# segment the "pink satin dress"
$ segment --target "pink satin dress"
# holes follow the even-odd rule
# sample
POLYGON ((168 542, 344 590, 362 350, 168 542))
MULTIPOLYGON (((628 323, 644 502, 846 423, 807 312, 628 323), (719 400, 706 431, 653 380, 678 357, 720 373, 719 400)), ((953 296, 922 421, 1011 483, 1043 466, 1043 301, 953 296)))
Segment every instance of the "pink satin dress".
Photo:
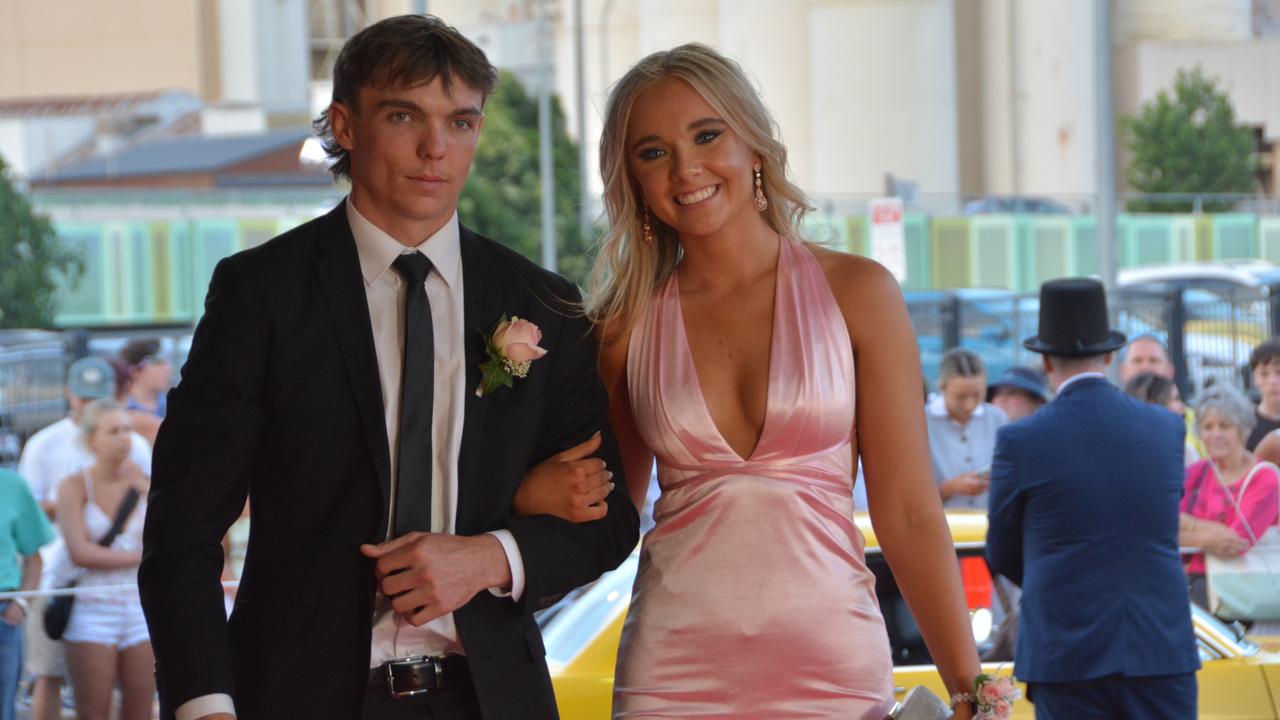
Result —
POLYGON ((631 335, 627 372, 633 413, 639 433, 656 455, 661 493, 654 506, 655 526, 644 538, 637 578, 619 649, 613 708, 614 718, 828 718, 881 720, 892 706, 892 665, 887 635, 864 557, 864 539, 851 518, 854 470, 851 442, 855 425, 855 382, 852 349, 846 325, 818 263, 802 244, 783 238, 778 264, 766 418, 758 447, 743 460, 718 432, 704 403, 685 332, 675 275, 662 287, 631 335))

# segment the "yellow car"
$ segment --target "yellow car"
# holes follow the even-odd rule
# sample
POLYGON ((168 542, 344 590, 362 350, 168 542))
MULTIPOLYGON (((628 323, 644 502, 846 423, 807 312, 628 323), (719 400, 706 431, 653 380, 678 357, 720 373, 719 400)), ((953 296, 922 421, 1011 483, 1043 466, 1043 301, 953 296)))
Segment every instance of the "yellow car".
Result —
MULTIPOLYGON (((567 720, 605 720, 610 717, 611 696, 618 643, 640 557, 636 551, 618 568, 591 585, 571 593, 539 617, 561 717, 567 720)), ((1238 626, 1228 626, 1193 605, 1193 623, 1203 665, 1198 673, 1200 719, 1280 720, 1280 638, 1261 638, 1262 646, 1246 638, 1238 626)), ((857 513, 854 518, 867 539, 867 564, 877 576, 877 587, 895 660, 894 679, 898 698, 915 685, 926 685, 942 698, 947 695, 909 616, 880 554, 867 513, 857 513)), ((964 574, 975 639, 981 651, 991 652, 998 628, 990 606, 991 588, 976 587, 972 565, 982 557, 986 528, 986 515, 978 512, 948 511, 947 515, 960 562, 966 565, 964 574)), ((1015 704, 1014 719, 1034 718, 1034 706, 1024 700, 1015 704)), ((983 663, 987 673, 1010 674, 1012 661, 983 663)))

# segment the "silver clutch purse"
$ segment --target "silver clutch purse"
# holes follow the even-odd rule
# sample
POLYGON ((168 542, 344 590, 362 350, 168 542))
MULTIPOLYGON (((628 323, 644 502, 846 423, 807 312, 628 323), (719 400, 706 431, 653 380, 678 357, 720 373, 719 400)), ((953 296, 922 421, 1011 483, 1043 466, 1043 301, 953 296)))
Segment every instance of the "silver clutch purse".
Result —
POLYGON ((952 709, 943 701, 924 686, 916 686, 909 691, 901 702, 897 703, 891 712, 886 716, 886 720, 949 720, 952 716, 952 709))

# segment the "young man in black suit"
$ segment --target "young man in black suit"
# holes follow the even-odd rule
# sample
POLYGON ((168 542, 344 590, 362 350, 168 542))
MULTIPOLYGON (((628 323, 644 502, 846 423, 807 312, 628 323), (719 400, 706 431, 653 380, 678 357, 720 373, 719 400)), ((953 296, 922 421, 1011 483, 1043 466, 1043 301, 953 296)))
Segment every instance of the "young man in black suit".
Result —
POLYGON ((351 195, 333 211, 259 247, 222 260, 214 272, 201 322, 157 442, 140 584, 157 659, 158 684, 165 718, 469 718, 551 718, 556 711, 539 630, 530 615, 541 600, 591 580, 622 562, 638 540, 638 518, 620 483, 599 482, 600 519, 576 525, 550 516, 514 517, 511 504, 522 477, 533 465, 584 441, 609 468, 621 467, 606 419, 606 396, 596 376, 596 347, 572 284, 460 225, 455 210, 483 126, 483 104, 498 75, 478 48, 435 17, 405 16, 382 21, 350 38, 336 63, 333 103, 317 123, 338 175, 351 178, 351 195), (252 531, 234 614, 226 621, 218 581, 222 563, 220 540, 250 498, 252 531), (514 316, 531 324, 494 339, 494 327, 514 316))

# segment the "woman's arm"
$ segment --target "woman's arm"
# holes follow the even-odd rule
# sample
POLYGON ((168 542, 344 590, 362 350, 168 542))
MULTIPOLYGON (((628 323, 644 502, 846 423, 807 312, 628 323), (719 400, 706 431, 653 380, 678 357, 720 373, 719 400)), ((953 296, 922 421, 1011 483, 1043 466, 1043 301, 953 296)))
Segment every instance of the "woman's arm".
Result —
POLYGON ((597 433, 583 443, 555 455, 526 472, 517 491, 513 504, 515 515, 526 516, 544 514, 560 517, 571 522, 588 522, 603 518, 607 513, 608 507, 605 500, 615 485, 611 481, 613 473, 607 469, 605 462, 592 456, 601 446, 601 435, 597 433))
POLYGON ((1250 543, 1230 527, 1219 522, 1201 518, 1184 512, 1179 515, 1179 525, 1178 542, 1181 547, 1198 548, 1215 555, 1226 558, 1237 557, 1248 549, 1250 543))
MULTIPOLYGON (((532 468, 525 475, 514 499, 514 510, 517 515, 554 515, 573 522, 589 522, 603 517, 608 510, 604 500, 613 489, 613 473, 599 460, 590 456, 599 448, 599 435, 576 447, 560 453, 532 468)), ((619 447, 628 494, 638 509, 643 508, 652 468, 653 456, 636 432, 632 418, 625 383, 626 337, 600 345, 599 374, 609 396, 609 420, 619 447)))
POLYGON ((98 539, 89 537, 83 518, 87 498, 81 476, 77 473, 62 480, 59 484, 57 494, 57 510, 58 522, 63 534, 69 557, 79 567, 93 569, 113 569, 137 566, 141 560, 141 551, 121 551, 103 547, 97 543, 98 539))
POLYGON ((932 478, 922 402, 918 401, 922 376, 913 329, 896 280, 880 265, 864 258, 816 251, 845 317, 855 352, 859 449, 864 467, 872 522, 884 554, 950 693, 970 692, 980 666, 962 590, 958 562, 937 489, 932 478))
POLYGON ((609 396, 609 419, 618 443, 629 495, 638 511, 643 511, 650 482, 654 459, 654 455, 637 431, 632 413, 626 375, 626 365, 630 334, 629 330, 622 332, 610 332, 601 334, 609 340, 602 340, 600 348, 599 371, 603 383, 609 396))

